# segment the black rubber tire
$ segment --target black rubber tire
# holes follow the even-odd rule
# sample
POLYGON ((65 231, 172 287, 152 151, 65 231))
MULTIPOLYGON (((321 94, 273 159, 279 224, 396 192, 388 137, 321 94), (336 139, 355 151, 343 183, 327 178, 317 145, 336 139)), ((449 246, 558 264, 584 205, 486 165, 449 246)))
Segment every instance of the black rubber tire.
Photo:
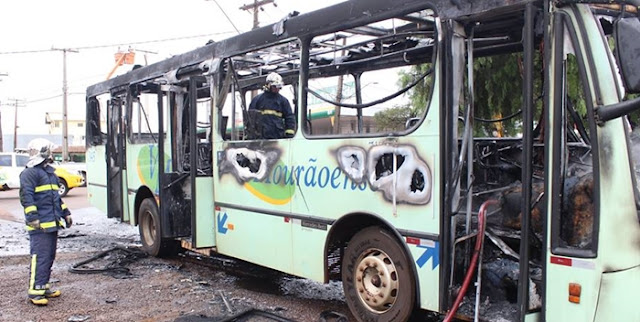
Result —
POLYGON ((177 243, 175 240, 165 239, 162 238, 162 228, 157 204, 153 198, 146 198, 140 205, 138 216, 138 224, 141 243, 143 251, 152 256, 159 257, 165 257, 175 255, 177 251, 177 243))
POLYGON ((348 306, 355 317, 361 322, 380 321, 392 321, 403 322, 408 320, 413 312, 416 300, 416 293, 415 278, 411 269, 412 262, 410 262, 405 250, 399 243, 396 237, 383 228, 375 226, 364 229, 357 233, 350 241, 345 252, 342 264, 342 275, 343 287, 348 306), (366 264, 373 265, 375 262, 376 266, 368 266, 362 271, 358 270, 366 264), (380 304, 373 304, 374 299, 380 300, 380 304))
POLYGON ((59 188, 58 192, 60 196, 61 197, 65 197, 68 193, 70 189, 69 190, 68 185, 64 179, 60 178, 59 179, 59 188))
POLYGON ((80 173, 83 179, 82 184, 81 183, 80 187, 85 187, 87 186, 86 173, 85 171, 81 171, 80 173))

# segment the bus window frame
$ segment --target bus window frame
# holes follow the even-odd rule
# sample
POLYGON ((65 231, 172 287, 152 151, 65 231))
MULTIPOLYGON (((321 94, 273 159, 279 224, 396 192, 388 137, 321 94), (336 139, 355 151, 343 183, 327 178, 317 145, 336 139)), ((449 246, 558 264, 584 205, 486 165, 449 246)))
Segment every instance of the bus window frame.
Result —
MULTIPOLYGON (((553 82, 555 96, 554 99, 554 107, 553 141, 546 145, 555 151, 553 154, 552 167, 557 170, 566 167, 560 160, 565 158, 565 150, 567 146, 566 137, 560 136, 566 124, 563 119, 566 115, 564 110, 566 98, 564 47, 565 37, 565 31, 574 49, 578 67, 580 81, 585 98, 589 128, 589 133, 591 137, 591 151, 598 151, 597 132, 593 102, 594 94, 588 85, 589 84, 585 69, 588 66, 584 63, 589 61, 589 67, 592 67, 593 58, 588 50, 585 54, 577 43, 578 35, 569 15, 561 10, 554 15, 554 29, 553 33, 555 48, 555 71, 553 82)), ((550 178, 552 187, 551 202, 551 226, 550 230, 551 254, 582 258, 597 258, 600 212, 599 175, 600 171, 598 153, 592 153, 593 183, 593 221, 591 243, 583 248, 569 247, 561 237, 562 197, 557 191, 563 191, 565 172, 550 178)), ((578 18, 577 22, 584 35, 583 21, 578 18)), ((592 73, 593 81, 597 84, 597 79, 592 73)), ((546 120, 548 134, 550 121, 546 120)), ((598 93, 599 87, 594 85, 594 90, 598 93)), ((564 164, 569 162, 565 159, 564 164)), ((601 98, 597 95, 596 99, 601 98)))
MULTIPOLYGON (((220 96, 213 101, 212 115, 214 109, 219 121, 214 125, 218 128, 214 131, 220 136, 224 142, 260 141, 265 139, 247 139, 245 119, 248 115, 249 107, 253 98, 247 99, 247 93, 254 91, 261 91, 266 83, 266 76, 271 72, 276 72, 285 80, 283 89, 290 86, 293 90, 293 99, 282 94, 289 102, 296 121, 296 133, 300 127, 298 123, 298 110, 296 101, 298 100, 297 83, 300 77, 301 67, 284 70, 278 64, 274 70, 263 69, 268 66, 268 61, 263 61, 264 65, 255 68, 261 69, 260 73, 243 78, 239 76, 239 61, 249 62, 245 57, 249 54, 263 54, 267 51, 292 44, 296 44, 292 48, 301 48, 297 51, 291 49, 290 54, 301 53, 303 40, 295 37, 290 37, 274 43, 251 50, 225 57, 220 60, 218 71, 215 78, 213 90, 220 96), (238 108, 242 113, 242 130, 236 129, 234 116, 238 108), (232 106, 229 115, 223 115, 225 107, 230 98, 232 106), (231 130, 229 134, 225 131, 229 128, 231 130)), ((295 61, 295 55, 284 61, 295 61)), ((283 137, 273 140, 282 140, 287 138, 283 137)))
MULTIPOLYGON (((140 101, 141 99, 141 95, 149 95, 149 97, 158 97, 157 93, 160 89, 156 86, 150 86, 143 91, 129 89, 126 97, 125 116, 126 136, 131 144, 158 144, 160 133, 156 132, 159 128, 153 126, 149 123, 150 115, 155 105, 143 106, 140 101), (134 119, 133 118, 135 114, 136 118, 137 124, 133 124, 134 119), (149 132, 144 132, 145 128, 149 132), (134 109, 138 110, 134 113, 134 109)), ((169 116, 170 111, 166 109, 163 110, 165 122, 172 122, 172 120, 169 116)), ((164 136, 166 137, 166 129, 162 128, 165 130, 164 136)), ((155 119, 160 120, 157 116, 155 119)), ((166 99, 165 95, 162 99, 166 99)))
MULTIPOLYGON (((388 137, 396 137, 405 136, 417 130, 427 117, 432 103, 435 92, 436 74, 436 64, 442 40, 441 35, 443 34, 441 22, 439 18, 438 11, 434 8, 429 6, 415 12, 430 10, 433 12, 433 38, 430 64, 431 64, 431 70, 422 81, 426 81, 430 77, 432 80, 432 86, 428 98, 424 103, 424 109, 419 116, 419 120, 410 127, 399 131, 383 131, 371 133, 363 132, 359 133, 315 134, 310 133, 310 126, 311 119, 307 117, 309 115, 308 102, 309 89, 308 91, 310 70, 314 68, 309 67, 311 43, 314 37, 320 37, 341 31, 337 30, 327 33, 310 35, 308 38, 301 42, 301 51, 300 60, 301 64, 300 75, 300 81, 298 102, 301 112, 301 121, 302 127, 299 126, 304 137, 309 140, 326 139, 363 138, 388 137)), ((427 63, 427 62, 415 64, 408 64, 400 66, 391 66, 384 68, 374 68, 358 71, 359 75, 371 71, 377 71, 399 67, 410 67, 427 63)), ((344 72, 342 76, 351 75, 356 81, 356 87, 355 92, 359 91, 359 76, 354 73, 344 72)), ((378 21, 379 22, 395 18, 389 18, 378 21)), ((358 108, 360 115, 363 108, 358 108)))
POLYGON ((99 100, 95 97, 90 97, 88 101, 86 113, 87 113, 87 125, 85 128, 85 144, 87 148, 94 146, 106 145, 107 133, 103 132, 102 133, 101 124, 102 121, 100 115, 101 109, 101 105, 99 100))

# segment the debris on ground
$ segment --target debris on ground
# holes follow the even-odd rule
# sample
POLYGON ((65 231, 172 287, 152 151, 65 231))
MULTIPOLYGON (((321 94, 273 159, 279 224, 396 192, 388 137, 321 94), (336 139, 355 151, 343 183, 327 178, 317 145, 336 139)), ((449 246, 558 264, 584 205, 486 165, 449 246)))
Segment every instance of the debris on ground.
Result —
POLYGON ((73 315, 69 317, 67 321, 70 322, 81 322, 89 320, 91 317, 88 315, 73 315))
POLYGON ((69 271, 73 273, 84 274, 93 274, 104 273, 116 278, 130 278, 134 276, 126 266, 138 260, 138 259, 147 257, 147 254, 143 252, 140 248, 132 248, 117 246, 116 247, 100 253, 88 259, 74 265, 72 267, 69 271), (96 268, 92 265, 87 264, 100 260, 107 261, 104 266, 96 268))

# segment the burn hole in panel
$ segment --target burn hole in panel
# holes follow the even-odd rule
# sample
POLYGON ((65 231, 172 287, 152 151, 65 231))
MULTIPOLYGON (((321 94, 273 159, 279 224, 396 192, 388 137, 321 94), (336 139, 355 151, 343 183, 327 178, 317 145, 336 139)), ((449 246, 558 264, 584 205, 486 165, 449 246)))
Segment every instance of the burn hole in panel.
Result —
MULTIPOLYGON (((393 159, 394 153, 384 153, 378 160, 375 167, 375 172, 376 180, 378 180, 382 177, 388 176, 394 173, 393 164, 393 159)), ((396 164, 396 170, 401 167, 404 162, 405 158, 403 155, 395 154, 397 166, 396 164)))
POLYGON ((258 158, 251 159, 247 158, 244 154, 240 153, 236 154, 236 161, 240 167, 246 168, 252 173, 257 173, 260 169, 261 163, 262 165, 262 160, 258 158))
POLYGON ((359 160, 357 155, 356 154, 352 154, 348 156, 347 159, 351 160, 351 162, 349 165, 350 169, 354 169, 356 170, 360 168, 361 166, 360 160, 359 160))
POLYGON ((412 176, 412 178, 410 188, 412 192, 421 191, 423 191, 425 187, 425 181, 424 176, 421 171, 415 170, 412 176))

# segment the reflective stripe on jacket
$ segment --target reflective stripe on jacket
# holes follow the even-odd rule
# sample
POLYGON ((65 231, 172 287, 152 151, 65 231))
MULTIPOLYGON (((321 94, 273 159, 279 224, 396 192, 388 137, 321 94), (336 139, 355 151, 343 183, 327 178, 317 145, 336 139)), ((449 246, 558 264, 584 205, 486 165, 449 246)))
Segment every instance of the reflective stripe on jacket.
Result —
POLYGON ((55 169, 47 164, 44 163, 31 168, 25 168, 20 175, 20 200, 25 212, 25 221, 30 222, 38 219, 40 223, 40 229, 35 229, 27 225, 29 233, 47 232, 56 231, 60 227, 65 227, 63 217, 71 214, 62 200, 58 192, 58 177, 54 174, 55 169))
POLYGON ((257 122, 262 123, 257 125, 259 138, 264 139, 277 139, 285 137, 285 134, 294 135, 296 126, 295 118, 288 100, 282 95, 278 93, 268 92, 264 92, 255 97, 250 103, 249 110, 255 110, 259 111, 262 117, 257 122))

